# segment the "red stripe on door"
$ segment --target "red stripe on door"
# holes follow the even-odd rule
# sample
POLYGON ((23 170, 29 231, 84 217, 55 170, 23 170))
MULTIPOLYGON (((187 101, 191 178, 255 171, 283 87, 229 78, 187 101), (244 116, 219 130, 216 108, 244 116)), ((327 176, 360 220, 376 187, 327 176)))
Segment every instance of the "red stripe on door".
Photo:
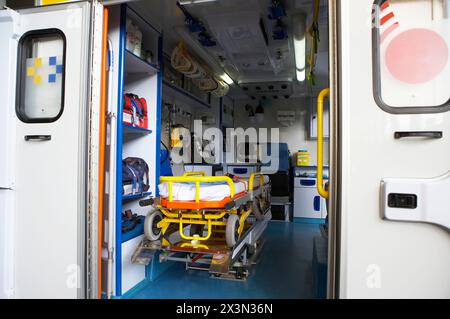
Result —
POLYGON ((394 14, 395 13, 391 12, 381 18, 381 25, 383 25, 391 19, 394 18, 394 14))
POLYGON ((399 27, 399 23, 397 22, 393 24, 382 33, 381 36, 380 42, 383 43, 386 38, 396 29, 399 27))

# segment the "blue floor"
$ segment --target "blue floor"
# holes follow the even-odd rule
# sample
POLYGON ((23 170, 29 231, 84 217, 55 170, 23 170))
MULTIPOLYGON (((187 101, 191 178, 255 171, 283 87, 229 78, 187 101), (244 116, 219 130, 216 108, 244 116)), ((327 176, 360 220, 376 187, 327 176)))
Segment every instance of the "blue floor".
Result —
POLYGON ((139 299, 236 299, 242 298, 255 299, 275 299, 279 298, 292 299, 298 299, 315 298, 313 290, 312 271, 313 238, 321 233, 318 225, 292 223, 272 222, 264 234, 266 242, 261 254, 260 262, 254 267, 250 276, 245 282, 211 279, 207 272, 191 271, 186 271, 184 263, 178 263, 171 267, 155 280, 142 285, 127 298, 139 299))

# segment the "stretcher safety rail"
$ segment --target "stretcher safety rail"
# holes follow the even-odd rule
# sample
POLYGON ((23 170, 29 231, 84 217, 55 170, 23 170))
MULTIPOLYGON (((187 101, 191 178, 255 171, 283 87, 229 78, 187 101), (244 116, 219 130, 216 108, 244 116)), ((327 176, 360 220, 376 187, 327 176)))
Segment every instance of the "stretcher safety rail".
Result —
MULTIPOLYGON (((195 202, 200 204, 200 187, 201 183, 210 183, 225 182, 229 185, 230 189, 230 198, 232 199, 236 196, 235 189, 234 180, 227 176, 208 176, 203 172, 188 172, 181 176, 161 177, 160 180, 163 183, 168 183, 168 199, 169 203, 174 203, 173 194, 173 183, 195 183, 196 188, 195 193, 195 202)), ((255 190, 255 179, 259 177, 259 187, 264 187, 264 175, 260 173, 253 173, 250 177, 248 184, 248 188, 247 192, 251 192, 255 190)))
POLYGON ((239 197, 243 202, 247 203, 253 201, 253 192, 258 189, 261 191, 265 184, 264 175, 260 173, 253 173, 250 177, 245 191, 240 194, 236 194, 234 180, 227 176, 208 176, 203 172, 189 172, 181 176, 161 177, 160 182, 168 184, 168 199, 158 207, 165 217, 158 223, 158 227, 165 233, 169 225, 173 223, 178 224, 180 236, 185 240, 207 241, 212 236, 212 226, 227 226, 227 221, 223 220, 228 215, 239 215, 239 226, 237 230, 239 234, 243 234, 245 221, 252 212, 252 209, 242 209, 238 210, 234 205, 229 207, 225 205, 239 197), (192 205, 192 201, 178 201, 173 199, 173 183, 195 183, 195 203, 200 205, 200 190, 201 184, 216 183, 219 182, 226 182, 230 188, 230 196, 224 200, 218 201, 218 211, 213 211, 207 210, 202 212, 198 209, 193 209, 192 205), (184 227, 186 224, 193 225, 206 225, 207 229, 207 236, 189 236, 184 233, 184 227), (177 207, 177 211, 172 212, 170 209, 171 203, 178 203, 182 206, 177 207))

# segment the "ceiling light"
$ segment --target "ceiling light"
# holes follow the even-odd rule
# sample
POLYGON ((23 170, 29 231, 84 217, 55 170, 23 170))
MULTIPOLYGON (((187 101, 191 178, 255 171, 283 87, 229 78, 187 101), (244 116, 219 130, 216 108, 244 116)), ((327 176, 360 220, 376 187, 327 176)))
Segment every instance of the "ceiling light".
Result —
POLYGON ((294 30, 294 45, 295 57, 296 71, 297 81, 301 82, 305 81, 306 77, 306 16, 303 14, 299 14, 294 16, 293 20, 294 30))
POLYGON ((229 85, 235 84, 234 83, 234 82, 232 78, 226 73, 225 73, 221 75, 221 79, 227 83, 229 85))

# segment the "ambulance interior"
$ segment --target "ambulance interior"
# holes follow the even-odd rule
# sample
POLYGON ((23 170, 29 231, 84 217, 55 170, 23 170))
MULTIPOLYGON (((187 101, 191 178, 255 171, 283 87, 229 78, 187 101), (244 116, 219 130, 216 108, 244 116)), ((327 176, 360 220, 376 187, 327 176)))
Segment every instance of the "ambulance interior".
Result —
POLYGON ((449 295, 445 262, 450 260, 447 210, 448 164, 448 81, 449 76, 448 23, 450 0, 331 1, 319 0, 203 0, 5 1, 0 1, 0 55, 2 110, 0 121, 0 264, 0 298, 217 298, 333 298, 440 297, 449 295))
POLYGON ((318 95, 329 86, 329 45, 328 0, 145 0, 113 4, 106 0, 107 52, 108 112, 115 113, 118 120, 108 120, 104 164, 106 173, 101 232, 99 298, 247 298, 254 299, 277 298, 326 298, 328 241, 327 202, 323 195, 328 184, 329 142, 328 104, 325 93, 324 111, 317 113, 318 95), (253 131, 257 141, 250 138, 253 131), (137 177, 142 172, 143 180, 137 177))
MULTIPOLYGON (((150 191, 159 193, 165 214, 158 212, 148 221, 149 206, 142 206, 142 198, 131 196, 121 203, 121 212, 141 216, 139 225, 127 232, 122 221, 121 266, 115 269, 115 284, 108 289, 107 261, 103 258, 103 294, 132 298, 326 298, 327 250, 326 202, 317 191, 317 96, 328 84, 328 16, 327 1, 301 0, 243 0, 178 1, 152 0, 109 6, 109 37, 112 57, 120 62, 119 47, 126 45, 123 90, 146 99, 151 119, 153 103, 158 103, 152 93, 161 90, 161 123, 160 186, 150 191), (226 224, 190 224, 185 217, 186 227, 175 220, 187 212, 180 206, 172 206, 169 198, 196 201, 195 185, 197 173, 203 176, 231 176, 236 180, 247 179, 247 190, 252 183, 262 187, 261 199, 259 217, 242 229, 233 242, 222 226, 226 224), (229 128, 256 129, 267 128, 273 139, 256 145, 248 141, 230 146, 229 128), (261 162, 261 147, 268 146, 279 153, 277 166, 273 168, 261 162), (182 145, 185 137, 191 137, 191 155, 181 154, 182 160, 175 160, 173 151, 182 145), (170 218, 175 219, 162 236, 156 223, 170 218), (157 80, 159 67, 162 71, 161 87, 152 92, 148 90, 157 80), (220 259, 224 257, 232 259, 230 268, 223 271, 220 259), (182 194, 183 182, 191 183, 190 195, 182 194), (184 234, 177 247, 172 236, 179 237, 184 226, 184 234), (119 40, 125 24, 127 38, 119 40), (248 243, 236 249, 246 235, 248 243), (227 158, 227 152, 235 151, 236 157, 227 158), (175 183, 162 177, 174 175, 175 183), (222 138, 213 136, 217 130, 223 133, 222 138), (271 129, 279 129, 277 139, 271 129), (156 247, 148 238, 158 240, 156 247), (197 142, 202 133, 203 141, 197 142)), ((151 163, 152 154, 146 148, 155 136, 130 130, 123 134, 122 157, 139 157, 151 163)), ((328 109, 324 107, 323 186, 328 182, 328 109)), ((223 198, 217 185, 210 195, 200 192, 199 204, 223 198)), ((248 201, 235 199, 238 215, 234 220, 247 213, 248 201)), ((225 207, 221 207, 210 212, 212 216, 225 207)), ((200 188, 209 186, 203 179, 200 188)), ((254 205, 249 220, 256 214, 254 205)), ((227 184, 225 193, 230 196, 227 184)))

